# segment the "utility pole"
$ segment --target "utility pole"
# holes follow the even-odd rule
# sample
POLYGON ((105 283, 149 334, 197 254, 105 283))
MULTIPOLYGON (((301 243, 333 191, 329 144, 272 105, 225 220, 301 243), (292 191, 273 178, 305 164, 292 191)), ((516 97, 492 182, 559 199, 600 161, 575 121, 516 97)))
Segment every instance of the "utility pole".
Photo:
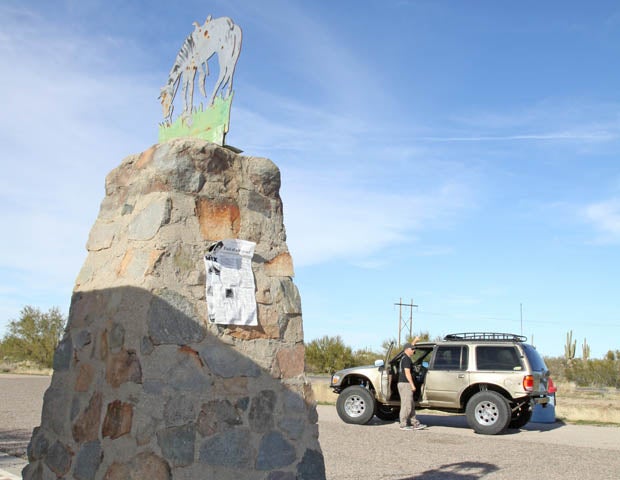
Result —
POLYGON ((406 304, 402 303, 402 296, 398 302, 394 304, 399 306, 399 317, 398 340, 398 345, 401 346, 401 336, 403 329, 408 328, 408 333, 409 333, 408 337, 412 337, 412 315, 413 307, 418 307, 418 305, 414 304, 412 298, 410 304, 406 304), (402 306, 406 307, 410 307, 410 313, 408 321, 407 320, 403 320, 402 315, 402 306))

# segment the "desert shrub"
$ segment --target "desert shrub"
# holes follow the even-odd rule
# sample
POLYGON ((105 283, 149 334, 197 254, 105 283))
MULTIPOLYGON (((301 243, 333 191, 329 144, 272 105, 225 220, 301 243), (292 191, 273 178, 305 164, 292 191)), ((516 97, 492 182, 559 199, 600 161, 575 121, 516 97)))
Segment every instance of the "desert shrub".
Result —
POLYGON ((353 366, 370 365, 374 364, 375 360, 384 358, 384 354, 375 352, 369 349, 362 349, 360 350, 356 350, 353 355, 353 366))
POLYGON ((331 373, 338 370, 350 367, 354 365, 354 358, 352 350, 349 346, 346 346, 340 336, 333 337, 323 336, 308 343, 305 350, 306 368, 309 372, 316 373, 331 373))
POLYGON ((562 381, 568 381, 568 378, 566 376, 566 360, 562 357, 545 357, 544 359, 545 363, 550 371, 551 376, 555 382, 562 381))
POLYGON ((569 361, 562 357, 545 357, 545 362, 551 373, 551 377, 557 382, 574 382, 577 386, 584 387, 605 387, 620 388, 620 359, 611 351, 602 359, 591 359, 587 360, 579 359, 573 359, 569 361))
POLYGON ((11 321, 8 326, 8 332, 0 343, 0 356, 8 361, 31 361, 43 367, 52 367, 54 353, 62 334, 65 320, 58 308, 52 308, 47 312, 43 313, 37 308, 27 306, 22 309, 19 319, 11 321))
MULTIPOLYGON (((396 345, 396 339, 387 339, 382 342, 381 351, 377 352, 370 349, 360 349, 353 352, 351 348, 345 344, 340 336, 332 337, 324 336, 309 342, 306 346, 305 352, 306 370, 310 373, 330 373, 345 368, 366 365, 372 365, 378 359, 383 359, 392 345, 391 356, 395 355, 403 347, 396 345)), ((429 332, 421 332, 417 334, 420 338, 420 341, 428 341, 430 337, 429 332)), ((408 338, 404 341, 411 341, 413 338, 408 338)))
POLYGON ((620 361, 605 358, 601 360, 596 359, 584 361, 582 360, 575 360, 571 365, 566 367, 566 376, 569 381, 575 382, 578 386, 607 387, 620 388, 620 361))

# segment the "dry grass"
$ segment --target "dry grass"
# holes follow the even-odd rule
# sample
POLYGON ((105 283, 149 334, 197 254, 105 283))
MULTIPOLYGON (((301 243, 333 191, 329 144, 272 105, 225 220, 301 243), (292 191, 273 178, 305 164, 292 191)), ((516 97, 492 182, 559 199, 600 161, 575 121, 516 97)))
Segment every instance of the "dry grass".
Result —
POLYGON ((558 384, 558 392, 556 395, 556 417, 561 419, 567 422, 616 424, 620 425, 620 391, 613 389, 590 389, 578 388, 573 384, 558 384))
POLYGON ((329 386, 329 377, 324 381, 321 380, 317 381, 313 378, 312 386, 316 401, 320 404, 335 404, 338 395, 334 393, 332 389, 329 386))
POLYGON ((52 369, 48 368, 40 368, 37 364, 28 361, 16 362, 0 361, 0 373, 20 374, 29 375, 52 375, 52 369))
MULTIPOLYGON (((614 424, 620 425, 620 391, 613 389, 589 389, 577 388, 574 384, 566 383, 557 384, 558 390, 556 397, 556 418, 569 423, 614 424)), ((321 404, 335 404, 337 396, 329 387, 329 379, 318 379, 314 376, 312 385, 317 402, 321 404)))

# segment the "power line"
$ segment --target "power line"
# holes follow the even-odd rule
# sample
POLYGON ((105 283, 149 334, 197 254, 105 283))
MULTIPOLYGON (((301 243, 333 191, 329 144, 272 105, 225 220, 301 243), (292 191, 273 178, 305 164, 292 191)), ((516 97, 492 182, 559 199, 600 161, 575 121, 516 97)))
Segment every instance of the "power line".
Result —
POLYGON ((404 328, 408 327, 409 331, 408 339, 412 336, 412 315, 413 307, 418 307, 418 305, 414 304, 412 299, 410 304, 402 304, 402 298, 400 298, 399 303, 395 303, 395 305, 399 306, 399 317, 398 340, 398 345, 401 346, 401 333, 404 328), (405 320, 403 323, 402 314, 402 306, 410 307, 410 314, 408 322, 405 320))
MULTIPOLYGON (((482 320, 492 320, 514 322, 520 322, 519 318, 502 317, 490 315, 484 315, 468 314, 468 317, 473 317, 482 320)), ((417 314, 421 316, 434 316, 451 318, 455 318, 457 314, 452 313, 432 312, 422 310, 418 310, 417 314)), ((566 321, 540 320, 528 320, 526 324, 538 324, 561 325, 566 325, 566 321)), ((586 324, 589 326, 607 328, 620 328, 620 323, 616 324, 593 323, 589 322, 586 324)))

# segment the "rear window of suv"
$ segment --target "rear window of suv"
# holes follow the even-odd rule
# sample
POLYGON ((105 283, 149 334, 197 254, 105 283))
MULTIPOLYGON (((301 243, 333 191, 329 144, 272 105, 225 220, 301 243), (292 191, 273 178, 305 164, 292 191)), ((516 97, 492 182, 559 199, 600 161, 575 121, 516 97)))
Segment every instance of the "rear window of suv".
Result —
POLYGON ((507 371, 522 370, 523 366, 521 362, 519 353, 513 345, 501 346, 489 346, 485 345, 476 347, 476 362, 478 370, 500 370, 507 371))
POLYGON ((536 349, 532 346, 528 344, 521 344, 524 350, 531 367, 532 371, 538 371, 543 372, 547 370, 547 367, 542 357, 536 349))

